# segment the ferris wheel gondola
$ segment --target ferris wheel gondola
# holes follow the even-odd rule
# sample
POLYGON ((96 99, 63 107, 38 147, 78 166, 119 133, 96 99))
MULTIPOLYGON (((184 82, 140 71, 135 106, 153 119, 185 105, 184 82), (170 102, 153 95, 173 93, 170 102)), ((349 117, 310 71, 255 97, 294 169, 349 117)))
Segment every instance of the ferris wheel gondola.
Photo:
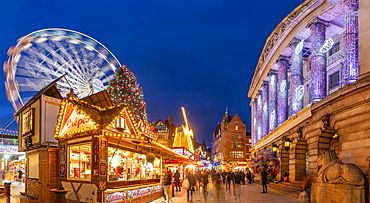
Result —
POLYGON ((10 48, 8 51, 9 59, 4 63, 5 83, 7 91, 7 98, 13 105, 16 112, 35 94, 49 83, 67 73, 65 77, 57 82, 58 89, 64 98, 72 87, 78 98, 83 98, 91 94, 104 90, 112 78, 113 80, 116 69, 121 66, 120 63, 112 53, 102 44, 93 38, 82 33, 71 30, 54 28, 35 31, 19 39, 16 46, 10 48))

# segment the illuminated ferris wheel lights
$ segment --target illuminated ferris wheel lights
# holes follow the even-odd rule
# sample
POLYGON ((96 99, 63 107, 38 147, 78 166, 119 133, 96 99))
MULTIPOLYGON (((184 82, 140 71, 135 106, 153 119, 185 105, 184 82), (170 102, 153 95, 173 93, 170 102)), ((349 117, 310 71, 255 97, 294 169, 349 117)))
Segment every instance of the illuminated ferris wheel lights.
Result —
POLYGON ((102 53, 97 54, 100 55, 98 56, 105 60, 108 58, 102 53))
POLYGON ((74 39, 70 39, 69 42, 73 44, 79 44, 80 42, 78 40, 74 39))
POLYGON ((116 69, 116 68, 114 64, 110 63, 110 66, 114 72, 116 69))
POLYGON ((42 43, 46 41, 48 39, 45 37, 39 37, 35 39, 35 42, 38 43, 42 43))
POLYGON ((95 48, 89 45, 86 45, 85 48, 90 51, 93 51, 94 49, 95 48))
POLYGON ((60 36, 59 35, 51 37, 51 40, 54 41, 61 41, 64 37, 65 36, 60 36))
POLYGON ((26 44, 23 48, 23 50, 26 50, 33 45, 31 44, 33 43, 30 43, 26 44))
POLYGON ((14 62, 17 63, 18 63, 18 62, 20 59, 21 55, 19 54, 17 54, 14 58, 14 62))

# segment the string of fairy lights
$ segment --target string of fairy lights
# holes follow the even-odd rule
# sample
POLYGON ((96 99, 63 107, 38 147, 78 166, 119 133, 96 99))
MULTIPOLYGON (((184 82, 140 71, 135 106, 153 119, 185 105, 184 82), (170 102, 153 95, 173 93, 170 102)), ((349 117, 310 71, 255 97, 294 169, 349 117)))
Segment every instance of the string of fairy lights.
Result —
MULTIPOLYGON (((327 96, 326 87, 326 53, 333 47, 334 41, 330 38, 326 39, 326 29, 327 25, 323 22, 316 22, 310 25, 310 37, 307 39, 294 39, 293 43, 290 45, 291 51, 290 61, 281 56, 277 62, 277 81, 273 80, 271 72, 266 80, 270 82, 269 86, 262 84, 252 103, 253 113, 253 145, 256 145, 261 140, 270 132, 285 122, 290 117, 297 114, 303 107, 303 100, 305 89, 303 78, 303 49, 308 40, 311 45, 310 70, 311 77, 310 94, 310 102, 315 102, 319 101, 327 96), (288 65, 290 63, 290 76, 288 79, 288 65), (288 85, 290 85, 290 91, 288 91, 288 85), (288 98, 290 98, 290 107, 289 103, 288 98), (276 89, 273 84, 276 84, 276 89)), ((343 44, 344 60, 342 70, 342 86, 353 83, 358 79, 359 70, 358 51, 358 14, 359 4, 358 0, 329 0, 332 6, 339 4, 346 5, 346 9, 342 7, 343 33, 343 44)))

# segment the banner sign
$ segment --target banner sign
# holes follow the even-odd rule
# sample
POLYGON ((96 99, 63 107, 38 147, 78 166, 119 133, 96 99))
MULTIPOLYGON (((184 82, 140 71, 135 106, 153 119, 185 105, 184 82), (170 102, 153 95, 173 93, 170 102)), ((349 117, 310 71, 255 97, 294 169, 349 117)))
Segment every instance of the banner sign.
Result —
POLYGON ((109 193, 105 195, 105 203, 112 203, 121 201, 126 200, 127 192, 128 191, 120 191, 122 192, 109 193))
POLYGON ((157 185, 155 186, 154 187, 154 192, 157 192, 162 190, 162 186, 161 185, 157 185))
POLYGON ((158 138, 158 137, 157 133, 154 132, 155 128, 147 123, 147 122, 140 121, 138 124, 138 128, 140 129, 140 132, 149 137, 155 139, 153 140, 157 140, 158 138))
POLYGON ((138 197, 149 194, 153 192, 153 187, 143 187, 145 188, 141 188, 130 190, 128 190, 128 199, 130 199, 138 197))
POLYGON ((75 108, 71 114, 59 135, 62 135, 67 133, 85 129, 86 128, 88 128, 94 125, 94 123, 87 117, 83 114, 78 113, 75 108))

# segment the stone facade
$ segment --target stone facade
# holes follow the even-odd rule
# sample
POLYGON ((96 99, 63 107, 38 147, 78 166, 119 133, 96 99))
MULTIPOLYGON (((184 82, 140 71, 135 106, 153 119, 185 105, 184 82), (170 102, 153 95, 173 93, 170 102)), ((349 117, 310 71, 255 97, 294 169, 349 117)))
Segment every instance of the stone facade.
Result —
MULTIPOLYGON (((365 175, 369 175, 367 158, 370 152, 370 39, 370 2, 365 0, 353 1, 326 1, 306 1, 293 11, 298 13, 284 31, 275 41, 268 51, 263 51, 254 76, 248 96, 252 97, 251 110, 255 110, 254 106, 263 88, 264 82, 268 81, 268 74, 280 65, 275 65, 281 55, 290 56, 293 51, 302 52, 305 61, 303 65, 304 84, 309 90, 304 89, 303 94, 304 105, 299 111, 293 114, 266 135, 259 139, 257 130, 253 129, 252 139, 257 139, 252 141, 253 145, 251 149, 252 153, 262 149, 272 149, 272 143, 278 144, 279 148, 277 155, 281 162, 281 171, 289 171, 290 181, 301 181, 307 175, 311 176, 311 180, 316 180, 320 167, 317 163, 319 157, 325 150, 334 150, 339 159, 345 163, 351 163, 357 165, 365 175), (318 70, 323 71, 322 63, 313 63, 312 54, 308 53, 314 46, 317 54, 318 47, 322 46, 322 39, 313 42, 312 32, 309 28, 312 22, 319 22, 326 25, 326 34, 331 34, 326 39, 330 38, 339 45, 333 50, 326 51, 326 87, 320 88, 319 95, 326 90, 325 97, 318 96, 313 100, 312 93, 316 89, 312 85, 317 77, 312 77, 313 73, 312 64, 316 65, 318 70), (347 20, 347 13, 351 13, 350 19, 354 19, 353 15, 358 15, 358 54, 358 61, 350 61, 346 46, 355 39, 347 40, 346 27, 348 22, 343 22, 342 28, 336 19, 347 20), (297 36, 303 36, 303 49, 289 50, 290 42, 297 36), (350 67, 343 63, 354 64, 359 63, 357 77, 348 77, 348 70, 343 70, 350 67), (288 148, 283 144, 287 139, 288 148), (332 34, 334 29, 338 32, 334 35, 332 34), (311 66, 304 65, 311 61, 311 66), (325 18, 327 14, 334 17, 325 18)), ((317 187, 312 190, 312 202, 361 202, 365 194, 362 186, 324 185, 314 183, 317 187), (353 192, 346 198, 339 197, 334 194, 345 194, 349 191, 353 192)), ((293 94, 290 88, 288 105, 292 105, 293 94)), ((252 122, 252 127, 256 128, 256 124, 252 122)), ((288 72, 288 80, 292 73, 288 72)), ((271 40, 272 33, 266 44, 271 40)), ((286 18, 281 22, 286 24, 286 18)), ((323 83, 315 86, 323 86, 323 83)))

